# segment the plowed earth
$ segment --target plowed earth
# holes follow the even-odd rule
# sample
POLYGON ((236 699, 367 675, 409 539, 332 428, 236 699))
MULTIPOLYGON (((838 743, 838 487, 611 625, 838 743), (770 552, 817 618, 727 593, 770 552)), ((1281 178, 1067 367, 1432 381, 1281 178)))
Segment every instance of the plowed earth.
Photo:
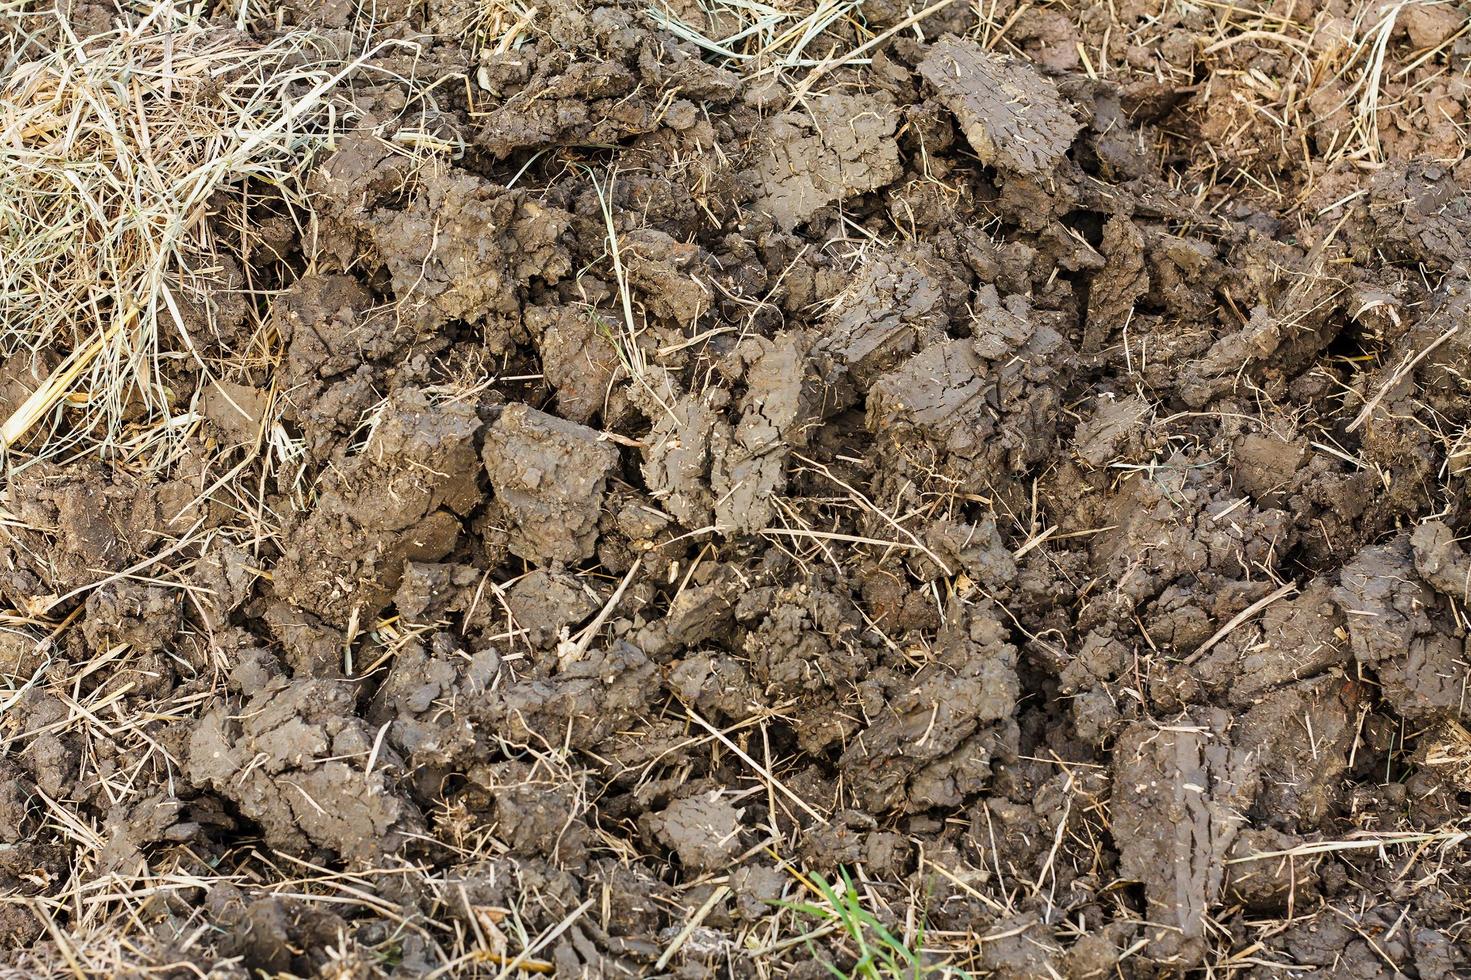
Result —
MULTIPOLYGON (((409 976, 555 970, 559 976, 824 976, 855 961, 853 942, 774 902, 814 900, 805 877, 852 875, 869 907, 928 962, 997 977, 1451 977, 1471 975, 1464 820, 1471 786, 1471 738, 1466 734, 1471 288, 1464 8, 1408 3, 1387 38, 1386 79, 1374 158, 1329 158, 1359 124, 1343 84, 1321 78, 1309 118, 1262 119, 1258 75, 1353 37, 1355 9, 1034 5, 950 6, 808 83, 699 49, 639 5, 546 4, 509 45, 474 42, 475 10, 437 1, 379 4, 372 36, 413 41, 378 54, 339 96, 354 125, 312 173, 312 223, 294 226, 263 189, 250 221, 268 243, 259 274, 278 355, 226 382, 172 382, 201 408, 196 451, 167 473, 140 474, 90 458, 30 465, 7 483, 0 594, 15 610, 60 595, 51 642, 5 633, 0 934, 18 976, 60 970, 119 925, 118 969, 177 975, 409 976), (279 432, 297 455, 238 493, 197 494, 264 433, 279 432), (132 570, 200 527, 161 572, 132 570)), ((366 14, 352 4, 298 4, 248 27, 259 36, 298 23, 344 51, 364 48, 366 14)), ((11 412, 55 364, 14 356, 0 370, 0 407, 11 412)), ((866 3, 863 40, 907 18, 898 4, 866 3)), ((687 2, 672 13, 717 37, 735 32, 687 2)), ((90 7, 73 15, 79 33, 116 15, 90 7)))

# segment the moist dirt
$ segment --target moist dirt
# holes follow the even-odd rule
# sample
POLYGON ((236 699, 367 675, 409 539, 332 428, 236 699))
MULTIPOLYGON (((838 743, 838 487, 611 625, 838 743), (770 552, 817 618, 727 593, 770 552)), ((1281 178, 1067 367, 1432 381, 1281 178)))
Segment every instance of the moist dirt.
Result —
MULTIPOLYGON (((344 52, 391 40, 335 96, 352 127, 313 167, 310 221, 288 221, 264 185, 249 215, 260 265, 222 278, 220 308, 259 308, 261 357, 217 378, 174 366, 179 403, 198 406, 185 451, 165 469, 86 458, 40 460, 7 479, 0 542, 0 671, 9 683, 0 718, 0 958, 25 977, 71 962, 107 909, 128 920, 115 970, 163 976, 820 976, 854 967, 858 945, 789 905, 822 901, 811 880, 848 874, 878 921, 917 950, 907 976, 1448 978, 1471 975, 1465 819, 1471 784, 1466 712, 1471 450, 1471 169, 1465 160, 1468 44, 1464 4, 1410 2, 1393 21, 1357 21, 1353 5, 1110 5, 954 4, 915 23, 899 3, 856 4, 809 52, 844 50, 907 23, 852 64, 768 66, 755 54, 699 46, 669 20, 728 38, 744 25, 738 8, 620 4, 431 3, 281 4, 271 18, 215 17, 262 40, 298 26, 344 52), (1351 80, 1355 36, 1383 24, 1386 91, 1367 117, 1351 80), (1266 90, 1308 56, 1331 66, 1277 118, 1266 90)), ((0 366, 0 408, 8 417, 60 362, 43 350, 0 366)), ((129 15, 85 4, 74 29, 102 31, 129 15)))

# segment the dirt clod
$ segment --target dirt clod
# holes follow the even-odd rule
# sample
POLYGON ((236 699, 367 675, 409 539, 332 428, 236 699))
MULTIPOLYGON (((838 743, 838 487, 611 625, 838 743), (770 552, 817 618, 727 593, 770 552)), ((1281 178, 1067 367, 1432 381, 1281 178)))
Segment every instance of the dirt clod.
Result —
POLYGON ((898 123, 898 110, 887 99, 855 95, 822 95, 813 100, 812 112, 791 112, 775 116, 759 138, 764 149, 755 166, 760 205, 782 230, 790 230, 814 215, 819 209, 849 196, 883 186, 899 175, 899 158, 894 136, 898 123))
POLYGON ((189 739, 187 766, 191 779, 218 792, 238 806, 242 814, 261 825, 271 845, 293 853, 311 853, 311 848, 323 848, 343 858, 371 861, 399 850, 408 835, 422 832, 423 822, 416 808, 395 791, 393 774, 401 768, 392 753, 374 745, 374 733, 354 713, 350 690, 338 681, 291 681, 277 677, 241 704, 220 706, 204 717, 189 739))
POLYGON ((1055 87, 1028 64, 988 53, 976 43, 946 36, 931 46, 918 70, 954 114, 972 147, 984 163, 1027 176, 1042 173, 1055 165, 1068 148, 1081 126, 1074 118, 1055 87))
POLYGON ((532 562, 575 562, 593 555, 597 534, 597 522, 608 478, 620 459, 616 447, 600 439, 595 430, 551 416, 522 405, 508 405, 485 438, 484 461, 497 500, 510 522, 510 549, 532 562))

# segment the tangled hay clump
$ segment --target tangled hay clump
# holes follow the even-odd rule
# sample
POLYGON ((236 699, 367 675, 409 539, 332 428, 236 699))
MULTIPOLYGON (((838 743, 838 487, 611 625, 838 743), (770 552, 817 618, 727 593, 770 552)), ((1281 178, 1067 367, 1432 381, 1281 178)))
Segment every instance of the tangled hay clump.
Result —
POLYGON ((35 456, 99 448, 120 459, 167 459, 159 451, 189 427, 192 400, 208 378, 228 376, 260 328, 249 301, 238 305, 246 323, 221 323, 220 290, 253 291, 257 284, 239 281, 253 237, 246 221, 238 222, 236 242, 224 244, 206 218, 272 194, 291 208, 303 199, 301 180, 320 150, 330 144, 338 115, 328 95, 353 66, 330 65, 310 52, 308 34, 294 33, 263 43, 231 30, 170 17, 164 4, 142 22, 81 40, 71 37, 43 56, 17 65, 2 82, 0 122, 0 355, 31 357, 44 381, 3 423, 0 440, 6 450, 31 447, 35 456))

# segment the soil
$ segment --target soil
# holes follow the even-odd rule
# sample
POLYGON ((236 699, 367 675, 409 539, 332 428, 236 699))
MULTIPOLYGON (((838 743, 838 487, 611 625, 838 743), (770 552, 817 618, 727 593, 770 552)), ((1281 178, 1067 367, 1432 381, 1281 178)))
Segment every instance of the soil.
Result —
MULTIPOLYGON (((1471 172, 1465 128, 1471 46, 1464 3, 1412 1, 1387 23, 1373 153, 1341 149, 1365 134, 1349 72, 1365 15, 1352 4, 982 4, 954 4, 914 23, 905 5, 874 1, 821 35, 835 52, 905 23, 855 65, 766 71, 681 38, 640 3, 554 3, 497 41, 479 4, 383 4, 370 25, 353 4, 289 4, 242 27, 262 40, 299 25, 347 51, 390 39, 336 96, 351 129, 314 168, 311 222, 282 222, 261 186, 260 306, 272 352, 197 386, 196 428, 166 469, 87 457, 39 462, 6 478, 0 539, 0 734, 0 958, 20 977, 73 966, 107 928, 123 938, 84 972, 170 976, 817 976, 854 966, 857 947, 782 903, 816 901, 810 876, 852 875, 867 906, 927 964, 996 977, 1471 977, 1467 845, 1471 421, 1471 172), (1309 56, 1332 68, 1295 95, 1277 85, 1309 56)), ((0 365, 0 410, 13 411, 60 361, 45 351, 0 365)), ((672 2, 682 22, 728 37, 739 14, 672 2)), ((96 32, 123 15, 87 4, 72 23, 96 32)), ((505 32, 521 7, 491 3, 505 32)))

